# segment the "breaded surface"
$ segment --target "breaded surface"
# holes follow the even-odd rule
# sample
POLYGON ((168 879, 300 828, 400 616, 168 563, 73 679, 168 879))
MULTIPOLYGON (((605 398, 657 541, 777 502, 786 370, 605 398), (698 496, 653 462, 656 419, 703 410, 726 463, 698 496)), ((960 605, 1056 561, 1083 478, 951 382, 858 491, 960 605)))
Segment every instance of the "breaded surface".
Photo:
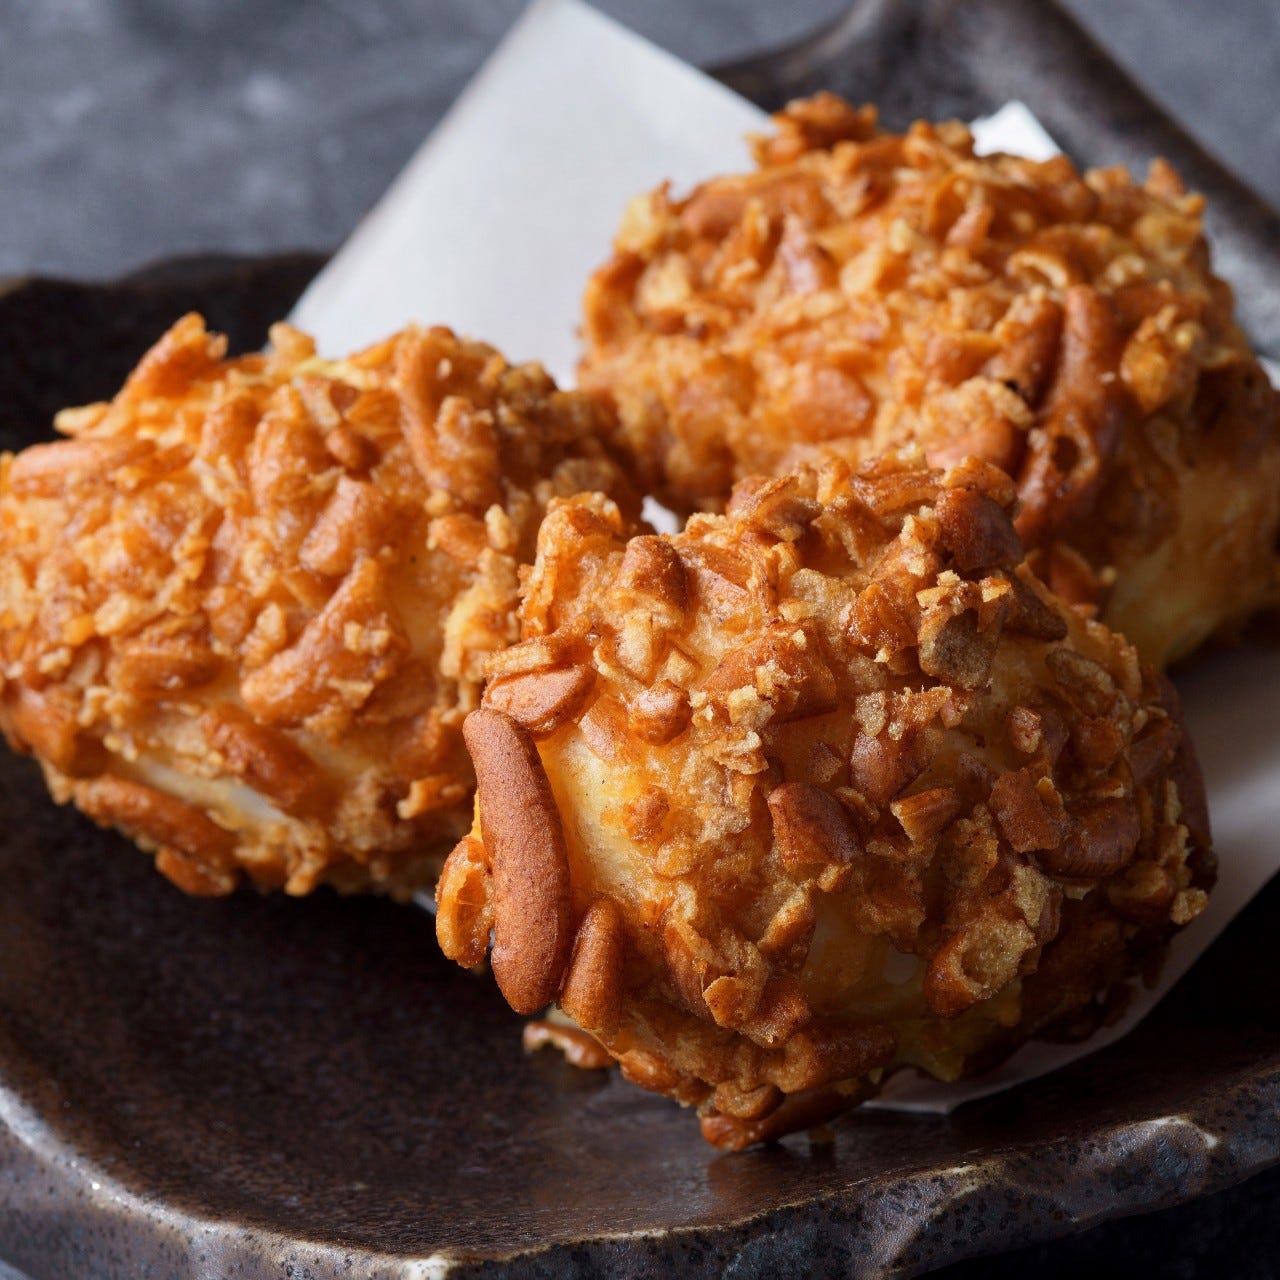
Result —
POLYGON ((855 460, 917 442, 942 466, 974 453, 1014 475, 1022 503, 1017 526, 1046 582, 1067 598, 1094 605, 1160 666, 1274 599, 1280 502, 1280 403, 1233 318, 1231 290, 1211 273, 1198 196, 1185 194, 1173 170, 1157 161, 1142 186, 1118 168, 1080 173, 1064 156, 1041 163, 1006 155, 977 158, 965 126, 917 124, 904 135, 878 133, 874 113, 821 94, 777 115, 775 135, 756 141, 757 171, 710 180, 679 200, 665 188, 632 202, 610 259, 586 289, 582 384, 617 404, 622 442, 650 484, 678 509, 720 510, 736 480, 833 453, 855 460))
POLYGON ((941 477, 916 452, 850 467, 841 460, 742 487, 725 516, 695 515, 681 535, 633 537, 615 505, 591 495, 551 506, 522 600, 522 642, 490 660, 491 683, 465 730, 478 775, 478 825, 452 853, 439 882, 437 932, 446 953, 469 967, 482 961, 493 934, 495 976, 512 1006, 526 1012, 551 998, 617 1060, 628 1078, 699 1108, 710 1140, 735 1147, 816 1123, 874 1092, 886 1073, 912 1064, 946 1080, 983 1068, 1033 1035, 1085 1035, 1122 1007, 1131 978, 1158 963, 1169 934, 1202 910, 1213 875, 1202 786, 1171 690, 1120 636, 1055 599, 1029 571, 1010 518, 1016 490, 995 468, 970 460, 941 477))
POLYGON ((591 489, 612 492, 634 512, 637 500, 599 443, 601 410, 578 393, 559 392, 539 366, 510 367, 493 349, 438 329, 411 329, 344 361, 322 361, 305 335, 277 325, 269 353, 225 360, 225 343, 190 314, 158 342, 113 401, 62 413, 56 426, 71 439, 32 447, 0 462, 0 723, 13 746, 37 755, 54 796, 137 839, 175 883, 194 893, 226 893, 243 879, 301 894, 321 882, 407 894, 429 879, 471 818, 473 775, 461 738, 461 721, 479 702, 485 659, 516 639, 517 566, 530 560, 547 500, 591 489))

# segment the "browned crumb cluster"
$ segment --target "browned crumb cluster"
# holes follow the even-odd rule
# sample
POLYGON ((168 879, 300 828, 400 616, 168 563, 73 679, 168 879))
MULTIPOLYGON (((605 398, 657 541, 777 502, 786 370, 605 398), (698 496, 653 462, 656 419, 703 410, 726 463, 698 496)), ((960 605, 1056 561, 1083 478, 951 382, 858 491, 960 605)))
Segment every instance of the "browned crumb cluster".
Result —
POLYGON ((485 659, 516 639, 517 568, 530 559, 547 501, 589 489, 611 492, 634 513, 637 501, 598 441, 601 411, 583 396, 558 391, 540 367, 510 367, 494 350, 439 329, 410 329, 345 361, 320 361, 306 336, 278 325, 269 354, 225 360, 225 344, 192 315, 179 322, 145 358, 114 401, 60 414, 63 441, 39 445, 0 461, 0 725, 14 746, 37 755, 54 796, 135 837, 175 883, 192 892, 226 893, 242 879, 300 894, 320 882, 405 893, 432 879, 442 854, 469 824, 473 775, 462 741, 461 722, 479 703, 485 659))
POLYGON ((962 124, 916 124, 904 136, 877 132, 875 113, 821 94, 779 114, 774 135, 757 141, 755 172, 710 180, 679 200, 663 188, 632 203, 618 235, 614 257, 593 278, 586 293, 582 383, 617 404, 619 437, 649 483, 680 509, 721 509, 735 481, 834 453, 856 461, 915 441, 941 466, 973 453, 1015 476, 1021 502, 1016 524, 1045 582, 1069 600, 1093 604, 1159 666, 1273 599, 1280 506, 1280 412, 1276 396, 1233 319, 1231 291, 1210 270, 1198 196, 1186 195, 1170 167, 1157 161, 1143 186, 1116 168, 1080 174, 1064 156, 1041 163, 1006 155, 977 157, 962 124))
POLYGON ((577 1025, 539 1029, 590 1061, 589 1032, 633 1081, 699 1107, 710 1141, 734 1147, 814 1124, 872 1093, 886 1073, 911 1064, 947 1080, 986 1065, 1032 1035, 1084 1035, 1119 1010, 1132 978, 1159 959, 1169 934, 1201 911, 1213 872, 1200 778, 1169 687, 1141 667, 1129 643, 1055 599, 1029 571, 1011 519, 1017 491, 1000 471, 972 460, 940 474, 914 453, 850 466, 839 460, 740 488, 725 516, 697 515, 678 536, 635 536, 613 502, 593 495, 551 505, 523 597, 521 642, 488 660, 492 680, 465 730, 479 779, 479 823, 452 853, 439 880, 437 932, 446 954, 471 967, 491 952, 496 980, 515 1009, 531 1013, 553 1000, 577 1025))

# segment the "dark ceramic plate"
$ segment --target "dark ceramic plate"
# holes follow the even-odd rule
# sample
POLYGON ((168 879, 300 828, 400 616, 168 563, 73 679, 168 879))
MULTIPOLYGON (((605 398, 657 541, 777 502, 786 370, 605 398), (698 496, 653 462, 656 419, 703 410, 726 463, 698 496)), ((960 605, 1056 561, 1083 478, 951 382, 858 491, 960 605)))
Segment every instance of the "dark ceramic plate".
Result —
MULTIPOLYGON (((1270 980, 1280 913, 1280 881, 1263 893, 1147 1021, 1123 1042, 1044 1079, 937 1120, 864 1113, 845 1121, 828 1147, 797 1136, 772 1149, 720 1156, 704 1146, 691 1117, 602 1073, 578 1074, 550 1054, 523 1057, 518 1023, 491 987, 443 963, 422 913, 377 901, 182 898, 128 844, 49 804, 33 765, 4 756, 0 771, 0 1255, 36 1277, 432 1277, 438 1275, 734 1275, 906 1273, 1200 1196, 1280 1161, 1280 1008, 1270 980)), ((838 37, 796 54, 801 77, 744 65, 724 73, 762 99, 820 81, 887 104, 887 115, 978 113, 1020 95, 1083 160, 1113 160, 1166 152, 1217 199, 1224 266, 1253 259, 1236 277, 1254 336, 1276 351, 1275 216, 1168 125, 1057 13, 1028 0, 864 4, 838 37)), ((0 295, 0 445, 13 448, 42 435, 55 407, 109 394, 156 334, 185 309, 199 308, 242 349, 258 345, 320 263, 298 258, 181 262, 109 287, 26 281, 0 295)))

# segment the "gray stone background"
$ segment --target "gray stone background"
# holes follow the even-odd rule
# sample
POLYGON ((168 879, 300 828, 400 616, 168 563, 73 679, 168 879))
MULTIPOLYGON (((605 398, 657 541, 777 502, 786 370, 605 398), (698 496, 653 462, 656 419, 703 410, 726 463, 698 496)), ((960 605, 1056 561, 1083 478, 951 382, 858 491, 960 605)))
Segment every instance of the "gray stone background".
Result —
MULTIPOLYGON (((522 0, 0 0, 0 277, 39 272, 100 279, 175 253, 334 247, 386 185, 522 7, 522 0)), ((1196 135, 1264 194, 1280 204, 1280 0, 1063 0, 1135 76, 1196 135)), ((1280 1170, 1188 1207, 1097 1228, 1072 1240, 950 1269, 951 1280, 1122 1274, 1271 1280, 1280 1275, 1280 1170)), ((689 60, 704 64, 739 57, 801 34, 839 9, 839 0, 596 0, 602 8, 689 60)), ((13 1276, 0 1261, 0 1280, 13 1276)))
MULTIPOLYGON (((40 272, 100 278, 173 253, 335 246, 382 190, 522 7, 523 0, 0 0, 0 276, 40 272)), ((1267 195, 1280 202, 1280 5, 1278 0, 1064 0, 1187 126, 1267 195)), ((734 58, 801 34, 839 9, 839 0, 598 0, 599 6, 689 60, 704 64, 734 58)))

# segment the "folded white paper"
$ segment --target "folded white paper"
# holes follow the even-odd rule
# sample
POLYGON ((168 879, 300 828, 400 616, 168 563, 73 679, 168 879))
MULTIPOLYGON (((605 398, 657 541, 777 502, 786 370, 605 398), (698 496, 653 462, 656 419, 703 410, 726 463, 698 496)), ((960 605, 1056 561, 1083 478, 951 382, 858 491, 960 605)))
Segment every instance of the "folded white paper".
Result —
MULTIPOLYGON (((574 380, 581 291, 591 270, 605 258, 626 200, 669 179, 677 189, 748 163, 743 134, 761 130, 767 117, 720 85, 575 0, 536 0, 378 205, 304 295, 291 319, 317 336, 323 352, 338 355, 383 337, 411 321, 443 324, 493 343, 513 359, 540 358, 562 383, 574 380)), ((1203 763, 1222 870, 1208 910, 1177 938, 1157 988, 1139 993, 1122 1021, 1079 1046, 1027 1045, 999 1069, 972 1082, 945 1086, 904 1073, 891 1080, 875 1106, 941 1114, 968 1100, 1001 1091, 1110 1044, 1136 1025, 1280 865, 1280 654, 1247 650, 1211 654, 1178 680, 1203 763)), ((1008 150, 1044 159, 1057 148, 1026 107, 1013 103, 973 126, 982 151, 1008 150)))
POLYGON ((760 129, 766 118, 756 107, 577 0, 535 0, 372 212, 303 296, 292 319, 317 337, 323 352, 339 355, 384 337, 409 321, 442 324, 492 343, 513 360, 540 359, 562 383, 574 380, 581 292, 590 273, 606 257, 626 201, 666 179, 682 187, 718 170, 743 168, 749 159, 743 135, 760 129))

